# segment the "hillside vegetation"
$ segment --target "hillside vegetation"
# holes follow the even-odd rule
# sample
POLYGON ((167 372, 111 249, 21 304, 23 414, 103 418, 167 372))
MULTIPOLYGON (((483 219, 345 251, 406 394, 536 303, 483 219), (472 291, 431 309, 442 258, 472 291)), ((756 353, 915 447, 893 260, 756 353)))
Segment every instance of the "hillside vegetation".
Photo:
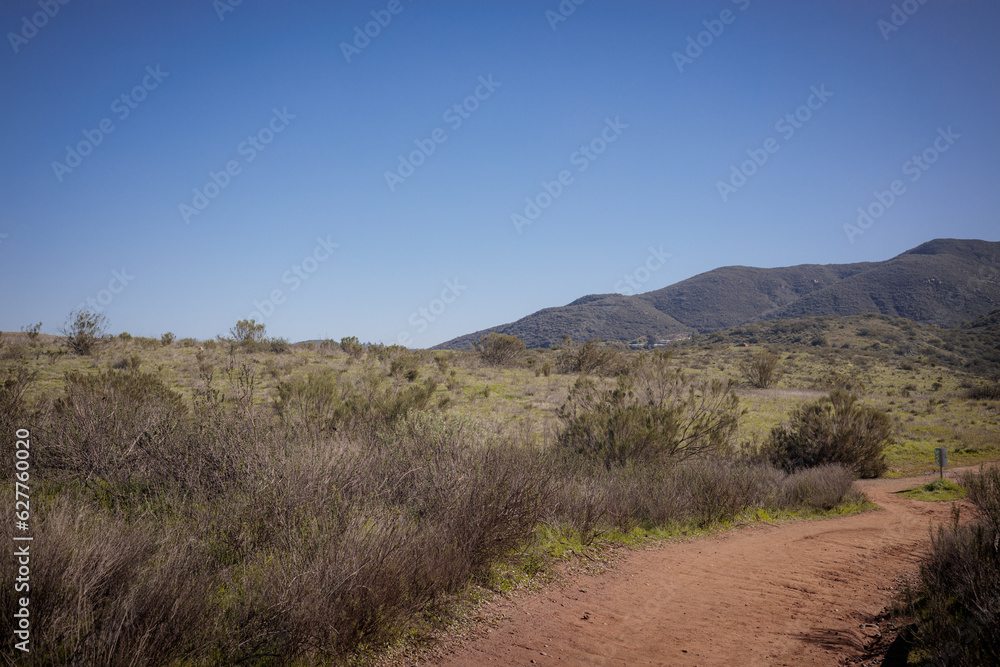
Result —
POLYGON ((811 352, 823 357, 826 348, 836 348, 841 358, 877 360, 892 357, 903 366, 912 365, 907 360, 937 364, 975 374, 986 375, 1000 373, 1000 309, 954 328, 941 328, 904 319, 875 314, 841 317, 826 316, 762 322, 713 333, 692 341, 681 341, 679 345, 698 345, 700 341, 730 345, 755 345, 804 346, 818 348, 811 352))

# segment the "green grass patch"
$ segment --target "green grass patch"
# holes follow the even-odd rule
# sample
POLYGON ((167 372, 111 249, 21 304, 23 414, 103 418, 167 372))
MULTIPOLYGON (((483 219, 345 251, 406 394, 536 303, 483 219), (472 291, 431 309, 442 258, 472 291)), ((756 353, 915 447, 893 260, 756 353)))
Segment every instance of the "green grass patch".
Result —
POLYGON ((949 480, 939 479, 924 485, 896 493, 900 495, 915 500, 932 502, 949 501, 959 500, 965 497, 965 492, 963 488, 956 483, 949 480))
POLYGON ((581 557, 594 560, 609 548, 640 548, 652 543, 670 540, 685 540, 713 535, 737 528, 758 523, 779 523, 798 520, 815 520, 849 516, 880 508, 861 494, 847 496, 840 504, 827 510, 813 509, 797 509, 755 508, 748 510, 732 520, 716 521, 704 526, 694 521, 672 523, 668 525, 637 525, 629 530, 613 529, 585 537, 573 528, 543 524, 536 527, 534 543, 517 557, 529 571, 518 573, 533 576, 546 569, 542 562, 566 561, 581 557))

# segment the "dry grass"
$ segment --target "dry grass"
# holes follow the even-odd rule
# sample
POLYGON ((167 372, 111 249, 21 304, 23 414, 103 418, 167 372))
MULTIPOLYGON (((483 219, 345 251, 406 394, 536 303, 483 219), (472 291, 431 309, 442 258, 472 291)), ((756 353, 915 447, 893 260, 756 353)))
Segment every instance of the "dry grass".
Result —
POLYGON ((997 546, 1000 536, 1000 468, 994 467, 963 475, 960 480, 975 511, 975 521, 964 525, 959 522, 957 504, 952 525, 938 530, 933 537, 931 553, 921 568, 919 588, 908 592, 900 612, 905 619, 913 623, 909 631, 913 643, 909 664, 972 666, 1000 664, 1000 551, 997 546))
MULTIPOLYGON (((282 664, 301 658, 340 660, 363 646, 387 642, 423 611, 454 594, 530 538, 546 496, 544 471, 511 440, 466 423, 424 414, 406 420, 384 421, 358 435, 303 442, 267 410, 241 404, 238 389, 233 401, 197 406, 189 416, 175 396, 147 374, 106 370, 90 377, 71 376, 47 419, 32 427, 36 442, 52 443, 35 461, 35 475, 46 482, 36 506, 32 608, 40 635, 26 664, 167 664, 184 660, 224 665, 259 659, 282 664)), ((16 602, 13 587, 4 587, 2 603, 8 638, 16 602)), ((13 559, 3 559, 4 581, 13 580, 13 559)))
MULTIPOLYGON (((763 509, 825 509, 851 498, 850 477, 840 468, 817 468, 791 476, 732 454, 640 465, 628 460, 600 466, 554 447, 563 427, 557 416, 576 377, 555 372, 557 351, 528 351, 519 367, 490 367, 473 354, 370 348, 346 352, 337 345, 292 346, 287 353, 234 351, 207 341, 113 340, 86 358, 64 354, 56 341, 40 336, 0 363, 0 418, 11 428, 29 426, 40 445, 32 453, 36 486, 32 503, 37 567, 32 573, 37 649, 23 664, 305 664, 346 662, 393 641, 441 614, 472 582, 493 585, 500 564, 532 572, 558 554, 557 539, 583 545, 635 529, 718 525, 763 509)), ((786 372, 777 390, 738 392, 747 414, 723 451, 736 450, 749 431, 767 432, 815 390, 794 378, 828 367, 829 359, 782 355, 786 372)), ((997 409, 956 396, 913 417, 968 439, 996 433, 997 409)), ((679 350, 673 361, 700 383, 732 379, 741 350, 709 349, 679 350)), ((7 585, 0 594, 6 624, 16 603, 7 585)), ((596 375, 595 387, 611 390, 618 379, 596 375)), ((11 581, 11 559, 1 559, 3 581, 11 581)), ((10 483, 9 458, 0 469, 0 482, 10 483)), ((615 352, 613 375, 630 355, 615 352)), ((878 394, 869 400, 881 406, 898 399, 878 394)), ((12 660, 9 643, 0 655, 12 660)))

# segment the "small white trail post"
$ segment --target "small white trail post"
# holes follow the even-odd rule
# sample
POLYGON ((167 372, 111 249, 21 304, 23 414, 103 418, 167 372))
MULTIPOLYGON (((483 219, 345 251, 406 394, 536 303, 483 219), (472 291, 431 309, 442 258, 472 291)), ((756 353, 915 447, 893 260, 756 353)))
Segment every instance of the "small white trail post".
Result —
POLYGON ((940 479, 943 479, 943 467, 947 467, 947 448, 941 447, 943 448, 935 448, 935 464, 939 467, 940 475, 940 479))

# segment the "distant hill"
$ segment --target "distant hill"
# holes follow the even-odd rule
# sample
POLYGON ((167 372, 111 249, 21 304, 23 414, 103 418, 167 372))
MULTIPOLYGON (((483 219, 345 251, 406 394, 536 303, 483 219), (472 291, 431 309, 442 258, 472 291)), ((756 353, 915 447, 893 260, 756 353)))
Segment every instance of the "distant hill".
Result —
POLYGON ((768 269, 740 266, 724 267, 701 274, 662 289, 637 296, 662 312, 669 313, 684 325, 702 332, 709 332, 755 320, 788 306, 807 296, 832 286, 873 266, 870 262, 840 265, 805 265, 768 269))
POLYGON ((720 267, 658 290, 634 296, 611 294, 585 296, 565 306, 544 309, 513 322, 462 336, 436 346, 441 349, 466 349, 481 336, 493 332, 517 335, 530 347, 549 347, 568 335, 577 340, 597 339, 627 342, 645 336, 669 338, 695 331, 707 333, 758 321, 829 315, 853 315, 870 312, 951 328, 1000 308, 1000 243, 975 240, 936 239, 885 261, 834 265, 809 264, 768 269, 740 266, 720 267))
POLYGON ((487 334, 495 332, 519 336, 529 348, 548 347, 559 342, 565 334, 576 340, 582 341, 598 338, 608 341, 629 341, 644 336, 668 337, 687 333, 689 328, 651 304, 633 297, 616 294, 584 296, 565 306, 543 309, 512 323, 480 331, 460 337, 439 346, 434 349, 463 349, 472 347, 472 342, 487 334))
POLYGON ((873 264, 868 270, 850 276, 767 315, 767 318, 784 318, 826 314, 847 315, 865 312, 874 312, 945 327, 950 327, 986 314, 1000 306, 1000 243, 939 239, 921 245, 887 261, 873 264))

